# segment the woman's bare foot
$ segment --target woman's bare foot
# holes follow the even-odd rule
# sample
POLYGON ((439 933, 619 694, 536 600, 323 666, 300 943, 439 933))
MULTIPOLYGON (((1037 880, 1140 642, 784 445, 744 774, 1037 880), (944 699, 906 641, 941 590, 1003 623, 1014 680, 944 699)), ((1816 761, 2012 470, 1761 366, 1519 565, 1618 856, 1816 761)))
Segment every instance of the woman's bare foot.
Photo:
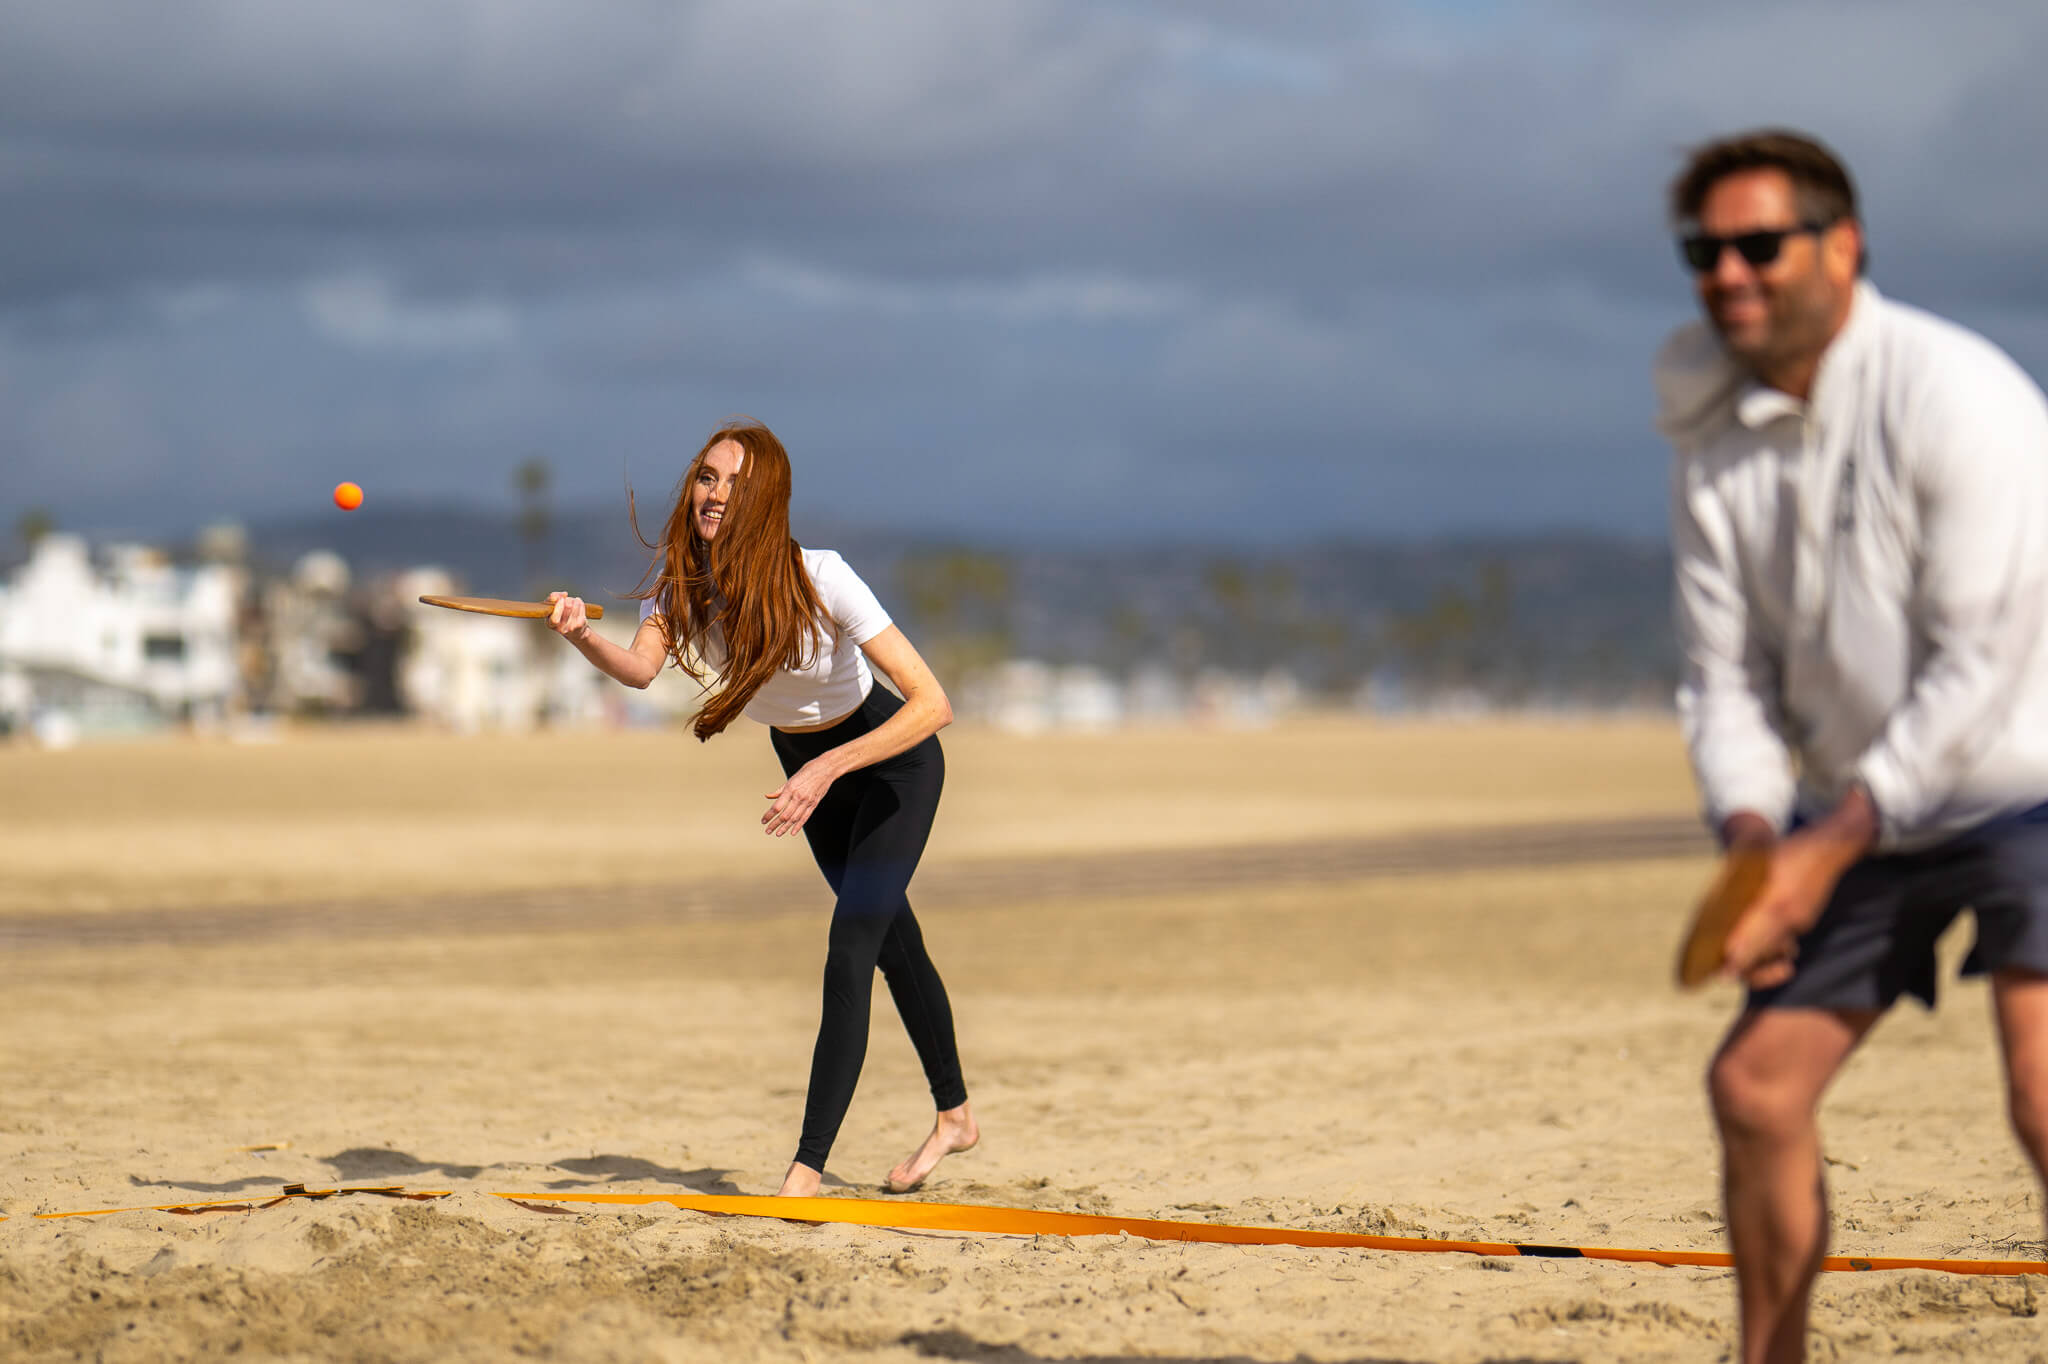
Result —
POLYGON ((784 1197, 816 1197, 820 1194, 822 1176, 820 1172, 800 1162, 793 1162, 787 1173, 777 1196, 784 1197))
POLYGON ((919 1187, 945 1156, 972 1149, 978 1143, 979 1131, 969 1105, 963 1104, 957 1108, 939 1112, 932 1132, 914 1154, 890 1171, 885 1187, 889 1193, 907 1193, 919 1187))

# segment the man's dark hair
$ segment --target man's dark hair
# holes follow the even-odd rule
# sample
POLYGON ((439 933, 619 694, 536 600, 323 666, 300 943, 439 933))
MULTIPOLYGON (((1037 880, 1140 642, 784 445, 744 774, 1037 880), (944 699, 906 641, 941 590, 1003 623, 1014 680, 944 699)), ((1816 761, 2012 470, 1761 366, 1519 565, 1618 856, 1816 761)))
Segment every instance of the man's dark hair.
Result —
POLYGON ((1731 175, 1759 169, 1780 170, 1790 179, 1802 221, 1827 226, 1846 219, 1860 221, 1855 187, 1845 166, 1828 147, 1809 136, 1783 129, 1763 129, 1719 139, 1693 148, 1683 169, 1669 187, 1669 209, 1674 225, 1695 222, 1706 196, 1717 183, 1731 175))

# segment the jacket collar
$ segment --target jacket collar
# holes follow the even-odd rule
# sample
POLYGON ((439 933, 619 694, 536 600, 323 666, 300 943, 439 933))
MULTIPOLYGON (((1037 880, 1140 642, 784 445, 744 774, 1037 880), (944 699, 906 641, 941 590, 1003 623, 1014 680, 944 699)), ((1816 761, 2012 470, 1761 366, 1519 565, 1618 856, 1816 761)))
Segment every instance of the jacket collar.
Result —
POLYGON ((1883 298, 1874 284, 1863 278, 1855 285, 1849 313, 1843 325, 1821 356, 1810 398, 1804 401, 1749 377, 1742 378, 1734 394, 1733 413, 1736 420, 1752 430, 1759 429, 1786 417, 1805 418, 1811 410, 1821 408, 1843 374, 1852 372, 1876 329, 1876 317, 1883 298))

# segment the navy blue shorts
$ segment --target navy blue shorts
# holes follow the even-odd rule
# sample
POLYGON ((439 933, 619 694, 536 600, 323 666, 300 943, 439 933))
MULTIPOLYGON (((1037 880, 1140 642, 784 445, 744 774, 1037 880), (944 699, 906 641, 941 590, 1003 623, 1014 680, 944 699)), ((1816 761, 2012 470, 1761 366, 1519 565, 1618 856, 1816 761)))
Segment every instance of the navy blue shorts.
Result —
POLYGON ((1794 976, 1782 985, 1749 993, 1749 1007, 1885 1010, 1904 992, 1933 1007, 1937 994, 1935 942, 1964 909, 1974 912, 1977 938, 1961 969, 1965 977, 2014 968, 2048 975, 2048 804, 1985 823, 1929 850, 1864 858, 1847 871, 1815 925, 1799 939, 1794 976))

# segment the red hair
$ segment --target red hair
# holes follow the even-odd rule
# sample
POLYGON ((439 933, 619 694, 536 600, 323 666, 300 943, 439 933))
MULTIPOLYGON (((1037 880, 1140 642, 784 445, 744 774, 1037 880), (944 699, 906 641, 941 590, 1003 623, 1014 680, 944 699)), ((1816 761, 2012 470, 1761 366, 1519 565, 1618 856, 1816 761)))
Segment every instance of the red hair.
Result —
POLYGON ((640 539, 658 554, 632 597, 653 599, 668 657, 700 684, 709 686, 702 645, 714 625, 723 635, 727 659, 692 727, 700 742, 726 729, 777 670, 809 667, 821 646, 820 600, 802 562, 801 548, 788 529, 791 468, 785 448, 766 426, 743 418, 721 425, 701 447, 686 470, 658 546, 640 539), (727 442, 740 447, 743 459, 717 535, 707 542, 696 533, 690 495, 708 453, 727 442))

